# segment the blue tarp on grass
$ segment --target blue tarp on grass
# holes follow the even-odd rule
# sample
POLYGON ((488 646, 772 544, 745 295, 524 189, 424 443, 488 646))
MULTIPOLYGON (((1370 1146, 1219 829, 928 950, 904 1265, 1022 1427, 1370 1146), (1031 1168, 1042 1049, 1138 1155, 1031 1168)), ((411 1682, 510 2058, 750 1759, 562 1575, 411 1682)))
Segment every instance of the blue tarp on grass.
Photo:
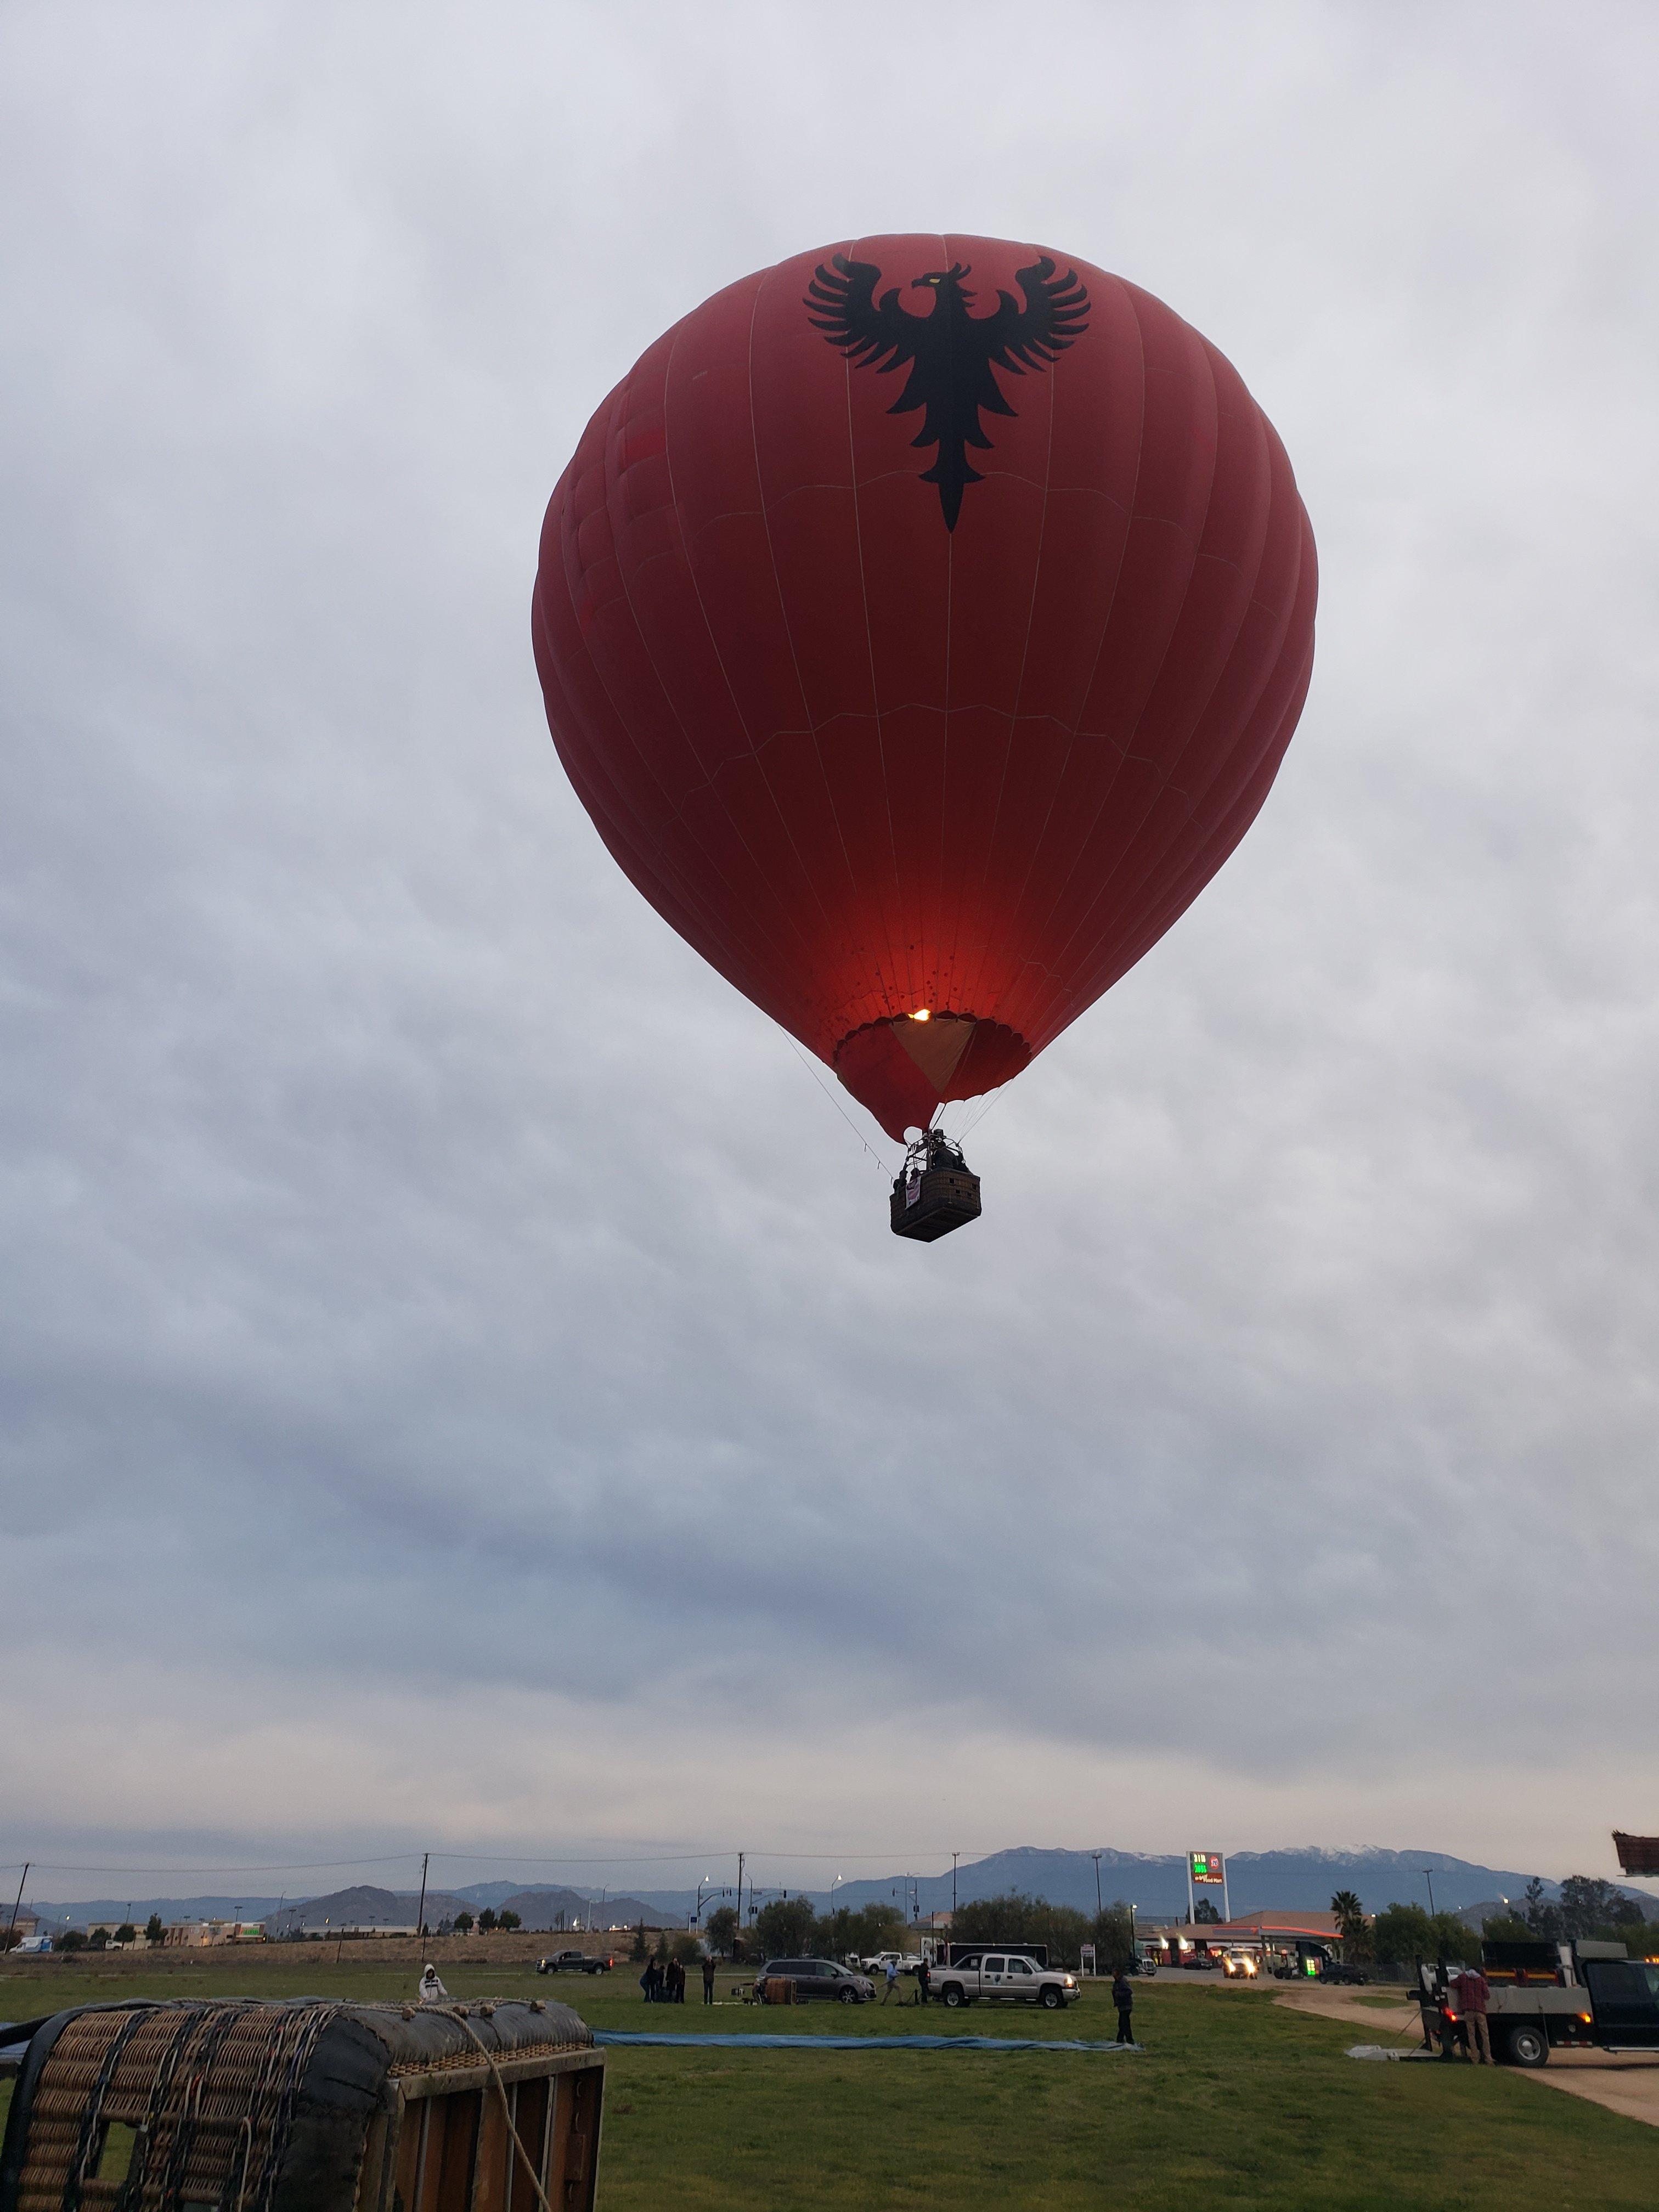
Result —
POLYGON ((1001 2051, 1042 2051, 1115 2052, 1141 2049, 1138 2045, 1059 2039, 1023 2039, 966 2034, 921 2035, 826 2035, 779 2033, 683 2033, 593 2030, 593 2041, 599 2045, 716 2049, 861 2051, 881 2050, 1001 2051))

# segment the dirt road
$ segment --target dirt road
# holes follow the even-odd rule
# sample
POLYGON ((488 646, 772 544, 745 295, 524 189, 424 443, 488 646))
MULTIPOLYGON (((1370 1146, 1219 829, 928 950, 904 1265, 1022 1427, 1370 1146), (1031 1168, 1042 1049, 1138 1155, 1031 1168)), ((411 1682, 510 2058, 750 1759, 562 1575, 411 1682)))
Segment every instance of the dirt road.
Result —
MULTIPOLYGON (((1555 2051, 1544 2069, 1526 2069, 1528 2079, 1582 2098, 1647 2124, 1659 2126, 1659 2052, 1655 2056, 1555 2051)), ((1404 2001, 1379 2005, 1356 1991, 1296 1986, 1275 1998, 1279 2005, 1367 2030, 1365 2040, 1403 2047, 1421 2047, 1421 2035, 1416 2003, 1404 2001)))

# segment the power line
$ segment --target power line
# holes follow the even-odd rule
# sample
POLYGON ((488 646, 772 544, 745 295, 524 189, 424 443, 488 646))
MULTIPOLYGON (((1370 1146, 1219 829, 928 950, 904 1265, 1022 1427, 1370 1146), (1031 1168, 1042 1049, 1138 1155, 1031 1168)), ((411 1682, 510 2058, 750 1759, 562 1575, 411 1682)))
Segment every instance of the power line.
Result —
MULTIPOLYGON (((371 1858, 279 1863, 227 1862, 196 1866, 59 1863, 39 1861, 0 1863, 0 1870, 6 1872, 25 1868, 36 1873, 70 1873, 111 1875, 219 1875, 343 1870, 413 1863, 422 1854, 413 1848, 371 1858)), ((692 1850, 671 1854, 650 1853, 611 1855, 582 1852, 550 1856, 532 1853, 489 1854, 471 1850, 432 1851, 430 1860, 520 1867, 576 1868, 592 1866, 634 1867, 685 1865, 718 1855, 732 1856, 730 1846, 707 1845, 692 1850)), ((842 1862, 854 1856, 874 1861, 952 1857, 949 1850, 929 1848, 919 1850, 913 1844, 900 1847, 867 1847, 853 1855, 845 1849, 815 1852, 763 1850, 747 1853, 750 1858, 811 1864, 842 1862)))

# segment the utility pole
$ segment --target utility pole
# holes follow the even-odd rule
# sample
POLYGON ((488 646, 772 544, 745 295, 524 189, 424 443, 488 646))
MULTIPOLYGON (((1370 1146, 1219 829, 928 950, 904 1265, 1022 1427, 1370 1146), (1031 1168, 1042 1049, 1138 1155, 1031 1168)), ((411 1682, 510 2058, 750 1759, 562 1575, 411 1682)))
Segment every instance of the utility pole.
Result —
POLYGON ((957 1904, 957 1865, 960 1853, 953 1851, 951 1855, 952 1858, 952 1918, 954 1922, 957 1904))
POLYGON ((1437 1917, 1432 1887, 1431 1869, 1425 1867, 1423 1870, 1427 1886, 1430 1905, 1431 1918, 1437 1917))
POLYGON ((1097 1849, 1091 1854, 1094 1863, 1097 1884, 1097 1916, 1103 1915, 1103 1904, 1102 1897, 1100 1868, 1100 1862, 1103 1853, 1097 1849))
POLYGON ((1186 1855, 1188 1911, 1188 1926, 1194 1925, 1195 1911, 1192 1869, 1192 1855, 1189 1850, 1186 1855))
POLYGON ((424 1905, 427 1886, 429 1856, 429 1852, 422 1854, 422 1870, 417 1917, 416 1933, 417 1940, 422 1936, 424 1929, 424 1905))
POLYGON ((743 1915, 743 1884, 746 1854, 740 1850, 738 1855, 737 1914, 738 1936, 741 1936, 744 1924, 743 1915))
POLYGON ((8 1928, 8 1951, 10 1947, 10 1940, 15 1932, 15 1925, 27 1876, 32 1863, 25 1861, 8 1928))
POLYGON ((1222 1882, 1224 1895, 1223 1905, 1224 1918, 1231 1924, 1231 1911, 1229 1897, 1226 1856, 1224 1853, 1222 1859, 1222 1882))

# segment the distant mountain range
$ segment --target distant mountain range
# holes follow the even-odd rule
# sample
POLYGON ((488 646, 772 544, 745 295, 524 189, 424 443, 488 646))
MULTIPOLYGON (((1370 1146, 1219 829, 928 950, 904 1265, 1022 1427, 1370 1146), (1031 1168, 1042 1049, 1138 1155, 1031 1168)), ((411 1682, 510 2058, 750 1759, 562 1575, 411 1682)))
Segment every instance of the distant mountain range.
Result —
MULTIPOLYGON (((1519 1869, 1493 1868, 1433 1850, 1332 1850, 1312 1847, 1228 1856, 1228 1900, 1234 1911, 1325 1907, 1337 1888, 1355 1890, 1368 1912, 1399 1901, 1428 1905, 1431 1883, 1437 1908, 1457 1911, 1521 1899, 1530 1876, 1519 1869)), ((250 1894, 91 1900, 35 1905, 44 1924, 74 1925, 130 1917, 140 1928, 153 1911, 167 1921, 209 1918, 260 1920, 278 1928, 413 1923, 418 1894, 360 1885, 299 1902, 250 1894)), ((600 1925, 678 1925, 692 1917, 696 1891, 645 1891, 595 1900, 593 1891, 562 1887, 532 1888, 498 1879, 450 1890, 428 1890, 427 1924, 487 1905, 517 1910, 526 1929, 554 1930, 591 1917, 600 1925)), ((961 1903, 1013 1891, 1093 1912, 1097 1898, 1097 1853, 1019 1846, 960 1865, 954 1893, 961 1903)), ((1185 1860, 1178 1854, 1149 1855, 1102 1848, 1098 1854, 1098 1895, 1103 1902, 1131 1902, 1146 1916, 1185 1912, 1185 1860)), ((913 1877, 904 1874, 836 1884, 834 1903, 854 1907, 890 1902, 908 1917, 951 1908, 953 1877, 948 1873, 913 1877)), ((1659 1899, 1651 1890, 1624 1887, 1650 1917, 1659 1917, 1659 1899)), ((791 1888, 825 1909, 829 1892, 791 1888)), ((1558 1897, 1559 1883, 1544 1879, 1545 1897, 1558 1897)), ((764 1886, 755 1893, 761 1902, 780 1893, 764 1886)))

